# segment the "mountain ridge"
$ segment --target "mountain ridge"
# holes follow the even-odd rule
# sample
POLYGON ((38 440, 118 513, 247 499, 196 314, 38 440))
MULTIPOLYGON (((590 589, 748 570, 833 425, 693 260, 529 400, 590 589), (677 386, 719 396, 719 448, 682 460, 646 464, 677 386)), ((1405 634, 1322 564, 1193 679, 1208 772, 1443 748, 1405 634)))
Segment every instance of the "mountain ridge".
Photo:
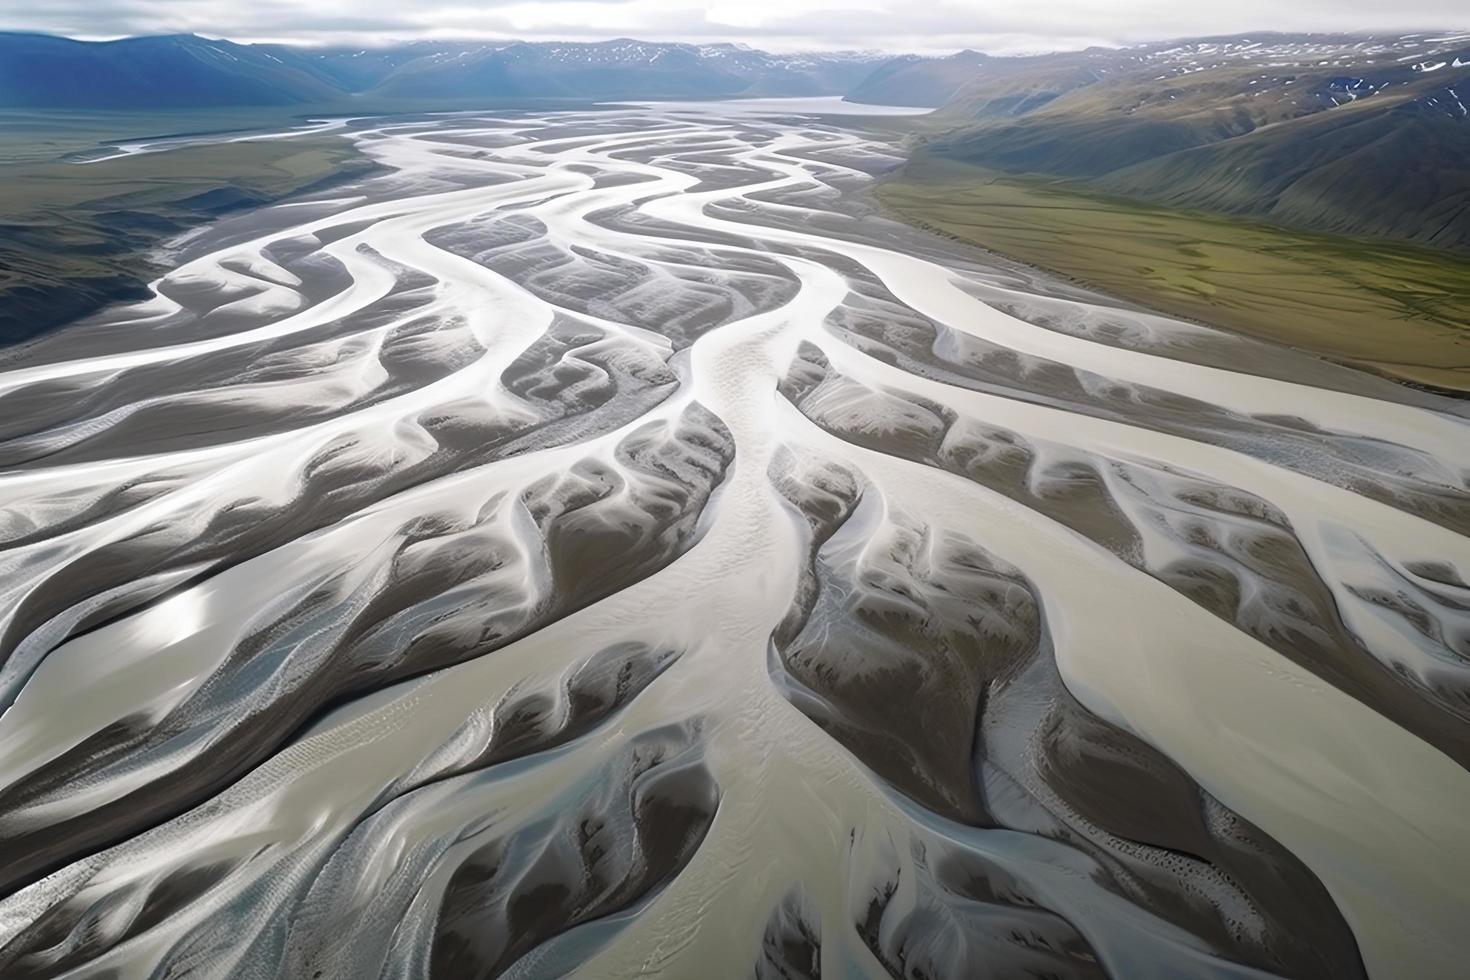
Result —
POLYGON ((803 52, 779 55, 735 44, 699 45, 623 38, 594 42, 411 42, 379 48, 303 47, 281 44, 242 44, 188 34, 147 36, 106 41, 83 41, 43 34, 0 32, 0 109, 56 109, 184 108, 301 104, 344 100, 364 96, 387 99, 710 97, 843 95, 888 56, 874 52, 803 52))
POLYGON ((1470 250, 1470 33, 1396 36, 1256 34, 1012 58, 988 58, 970 65, 970 76, 955 86, 952 64, 909 61, 882 86, 867 85, 867 97, 900 100, 941 79, 951 90, 927 125, 915 151, 1008 174, 1064 180, 1100 192, 1181 208, 1253 218, 1296 228, 1405 241, 1435 247, 1470 250))
POLYGON ((0 109, 292 107, 456 107, 522 99, 615 100, 844 95, 850 102, 935 107, 933 115, 914 125, 912 152, 975 165, 999 173, 1076 182, 1095 191, 1176 207, 1246 217, 1304 229, 1399 240, 1470 251, 1470 33, 1344 34, 1258 32, 1006 57, 968 50, 941 57, 851 52, 775 54, 736 44, 694 44, 621 38, 594 42, 524 41, 418 41, 373 48, 244 44, 189 35, 162 35, 93 43, 39 34, 0 33, 0 109))
POLYGON ((0 33, 0 108, 118 109, 245 105, 286 105, 331 99, 336 94, 331 87, 304 68, 256 47, 186 35, 164 35, 91 42, 40 34, 0 33))

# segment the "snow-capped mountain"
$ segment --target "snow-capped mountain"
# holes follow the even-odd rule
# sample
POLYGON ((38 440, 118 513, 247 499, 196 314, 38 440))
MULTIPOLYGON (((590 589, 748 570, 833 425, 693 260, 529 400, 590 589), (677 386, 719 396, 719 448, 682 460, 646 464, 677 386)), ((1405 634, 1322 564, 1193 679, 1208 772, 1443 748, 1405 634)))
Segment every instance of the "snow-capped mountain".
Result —
POLYGON ((1227 212, 1325 231, 1393 237, 1441 247, 1470 248, 1470 33, 1391 35, 1248 35, 1029 56, 893 60, 848 94, 855 101, 939 105, 935 120, 951 124, 928 140, 925 152, 1006 173, 1050 175, 1093 184, 1102 191, 1176 206, 1227 212))

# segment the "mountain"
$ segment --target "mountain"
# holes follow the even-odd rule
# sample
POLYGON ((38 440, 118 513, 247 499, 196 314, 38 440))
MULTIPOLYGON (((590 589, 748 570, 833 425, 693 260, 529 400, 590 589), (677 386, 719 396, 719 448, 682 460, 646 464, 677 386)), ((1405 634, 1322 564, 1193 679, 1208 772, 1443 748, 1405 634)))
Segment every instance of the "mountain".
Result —
POLYGON ((656 43, 624 38, 598 43, 424 41, 377 48, 309 48, 275 44, 244 45, 183 34, 94 43, 12 32, 0 35, 0 108, 170 108, 325 104, 470 104, 478 100, 517 98, 601 99, 843 95, 855 102, 938 107, 916 151, 1004 172, 1064 178, 1109 193, 1327 231, 1398 238, 1428 245, 1470 248, 1470 34, 1254 34, 1013 57, 964 51, 941 59, 853 52, 774 54, 739 45, 656 43))
POLYGON ((925 107, 943 106, 966 84, 973 80, 984 67, 994 61, 1004 61, 977 52, 966 50, 944 58, 927 58, 915 55, 899 56, 880 65, 846 93, 846 100, 857 103, 925 107))
POLYGON ((244 45, 187 35, 132 38, 108 42, 85 42, 43 35, 0 33, 0 108, 163 108, 270 105, 339 101, 363 94, 378 99, 442 100, 499 97, 629 98, 640 97, 708 98, 738 96, 845 94, 885 58, 871 53, 773 54, 733 44, 693 45, 619 39, 600 43, 420 42, 375 49, 305 48, 276 44, 244 45))
POLYGON ((336 98, 340 89, 315 73, 259 47, 187 35, 142 37, 103 42, 85 42, 37 34, 0 33, 0 108, 176 108, 233 105, 285 105, 336 98))
MULTIPOLYGON (((1103 190, 1174 206, 1221 212, 1322 231, 1398 239, 1435 247, 1470 250, 1470 128, 1453 87, 1319 114, 1285 125, 1263 127, 1241 136, 1167 154, 1109 173, 1095 183, 1103 190)), ((1470 103, 1469 77, 1458 88, 1470 103)))
MULTIPOLYGON (((1234 214, 1315 230, 1396 238, 1432 246, 1470 248, 1470 34, 1389 36, 1267 35, 1198 39, 1126 48, 976 61, 970 77, 945 100, 933 119, 940 130, 926 139, 921 152, 1008 173, 1048 175, 1078 181, 1101 191, 1165 204, 1234 214)), ((907 64, 904 70, 948 79, 953 67, 934 59, 926 65, 907 64)))
POLYGON ((1413 34, 1396 36, 1256 33, 1248 35, 1163 41, 1121 48, 1093 47, 1085 50, 1014 56, 993 56, 967 51, 945 57, 897 56, 881 64, 846 96, 852 102, 944 108, 948 115, 974 117, 1005 112, 1021 115, 1070 90, 1136 71, 1141 81, 1165 81, 1216 68, 1346 67, 1352 64, 1379 64, 1424 61, 1470 43, 1470 34, 1413 34), (1012 95, 1020 111, 1007 104, 1012 95))
POLYGON ((445 42, 416 42, 376 48, 306 47, 283 44, 266 44, 253 46, 262 51, 301 68, 342 92, 353 94, 367 91, 378 85, 396 70, 418 59, 457 54, 480 46, 445 42))
POLYGON ((399 97, 553 96, 587 98, 670 97, 695 98, 764 95, 843 95, 884 58, 863 53, 777 55, 733 44, 696 45, 646 42, 626 38, 594 43, 510 43, 435 54, 413 60, 394 70, 373 90, 375 94, 399 97))

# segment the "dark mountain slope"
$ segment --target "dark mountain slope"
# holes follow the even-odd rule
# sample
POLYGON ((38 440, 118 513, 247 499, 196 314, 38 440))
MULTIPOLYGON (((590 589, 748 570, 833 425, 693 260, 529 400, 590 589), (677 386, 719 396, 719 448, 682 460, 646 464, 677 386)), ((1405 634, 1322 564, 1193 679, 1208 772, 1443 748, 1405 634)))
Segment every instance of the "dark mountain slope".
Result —
POLYGON ((282 44, 258 45, 254 47, 315 76, 335 88, 347 93, 356 93, 366 91, 378 85, 391 74, 409 63, 436 55, 453 56, 483 45, 446 42, 417 42, 386 47, 370 48, 350 48, 338 47, 308 48, 282 44))
POLYGON ((695 97, 737 94, 751 83, 713 60, 702 58, 697 48, 619 40, 585 45, 520 43, 416 59, 388 76, 373 92, 383 96, 425 98, 458 98, 478 96, 596 96, 604 94, 695 97))
POLYGON ((1419 60, 1432 65, 1434 56, 1470 45, 1470 34, 1399 36, 1259 33, 1246 36, 1214 37, 1151 43, 1122 48, 1101 48, 1020 56, 990 56, 968 51, 939 59, 906 54, 889 60, 848 93, 853 102, 940 107, 955 119, 977 118, 1028 111, 1070 90, 1136 72, 1140 81, 1177 83, 1191 74, 1218 69, 1257 70, 1265 72, 1284 67, 1336 69, 1357 66, 1401 67, 1419 60), (1006 96, 1019 97, 1009 102, 995 103, 1006 96))
MULTIPOLYGON (((1431 246, 1470 250, 1470 122, 1462 115, 1438 110, 1424 99, 1430 96, 1326 113, 1289 124, 1267 127, 1247 135, 1163 156, 1107 175, 1097 185, 1111 192, 1150 199, 1172 206, 1206 209, 1327 231, 1395 238, 1431 246)), ((1454 107, 1453 97, 1446 94, 1439 98, 1454 107)))
POLYGON ((0 33, 0 108, 174 108, 237 105, 284 105, 331 99, 340 91, 313 73, 256 47, 186 35, 133 38, 108 42, 82 42, 43 35, 0 33))
POLYGON ((731 44, 702 45, 654 43, 624 38, 594 43, 516 43, 440 52, 408 62, 388 74, 373 94, 388 97, 443 98, 522 96, 556 96, 590 98, 669 97, 702 98, 748 95, 841 95, 881 62, 880 56, 858 53, 776 55, 731 44))
POLYGON ((1395 238, 1439 247, 1470 248, 1470 37, 1402 38, 1327 36, 1209 39, 1127 49, 986 60, 934 117, 940 128, 925 140, 925 153, 1006 173, 1048 175, 1087 182, 1094 189, 1175 206, 1217 211, 1315 230, 1395 238))
POLYGON ((389 47, 298 47, 291 44, 257 44, 257 48, 321 79, 344 93, 365 93, 405 66, 426 59, 458 57, 469 51, 484 50, 484 44, 453 41, 414 41, 389 47))
POLYGON ((934 59, 913 55, 904 56, 884 62, 846 92, 846 100, 857 103, 927 107, 938 107, 946 104, 968 83, 976 78, 982 67, 996 60, 984 54, 967 50, 945 58, 934 59))
POLYGON ((617 40, 596 43, 420 42, 380 48, 304 48, 277 44, 243 45, 186 35, 135 38, 111 42, 85 42, 36 34, 0 34, 0 108, 146 109, 233 106, 267 106, 344 101, 359 94, 375 99, 456 100, 511 97, 626 98, 714 98, 747 95, 841 95, 859 83, 884 57, 862 52, 774 54, 731 44, 696 45, 617 40))

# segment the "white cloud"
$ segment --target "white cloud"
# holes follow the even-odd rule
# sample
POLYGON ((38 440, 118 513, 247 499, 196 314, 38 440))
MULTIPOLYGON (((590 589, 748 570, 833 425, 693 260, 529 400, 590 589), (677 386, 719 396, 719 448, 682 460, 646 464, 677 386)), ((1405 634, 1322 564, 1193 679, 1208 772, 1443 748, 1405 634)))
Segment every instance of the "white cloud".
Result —
POLYGON ((401 38, 469 36, 588 39, 628 34, 654 40, 734 40, 778 49, 856 47, 902 50, 954 50, 965 46, 994 51, 1053 49, 1194 35, 1254 31, 1394 31, 1468 26, 1463 0, 1411 0, 1387 5, 1378 0, 1234 0, 1226 4, 1189 3, 1176 0, 714 0, 486 0, 480 2, 371 0, 8 0, 0 10, 0 28, 90 36, 189 31, 238 39, 290 39, 318 43, 382 42, 401 38))

